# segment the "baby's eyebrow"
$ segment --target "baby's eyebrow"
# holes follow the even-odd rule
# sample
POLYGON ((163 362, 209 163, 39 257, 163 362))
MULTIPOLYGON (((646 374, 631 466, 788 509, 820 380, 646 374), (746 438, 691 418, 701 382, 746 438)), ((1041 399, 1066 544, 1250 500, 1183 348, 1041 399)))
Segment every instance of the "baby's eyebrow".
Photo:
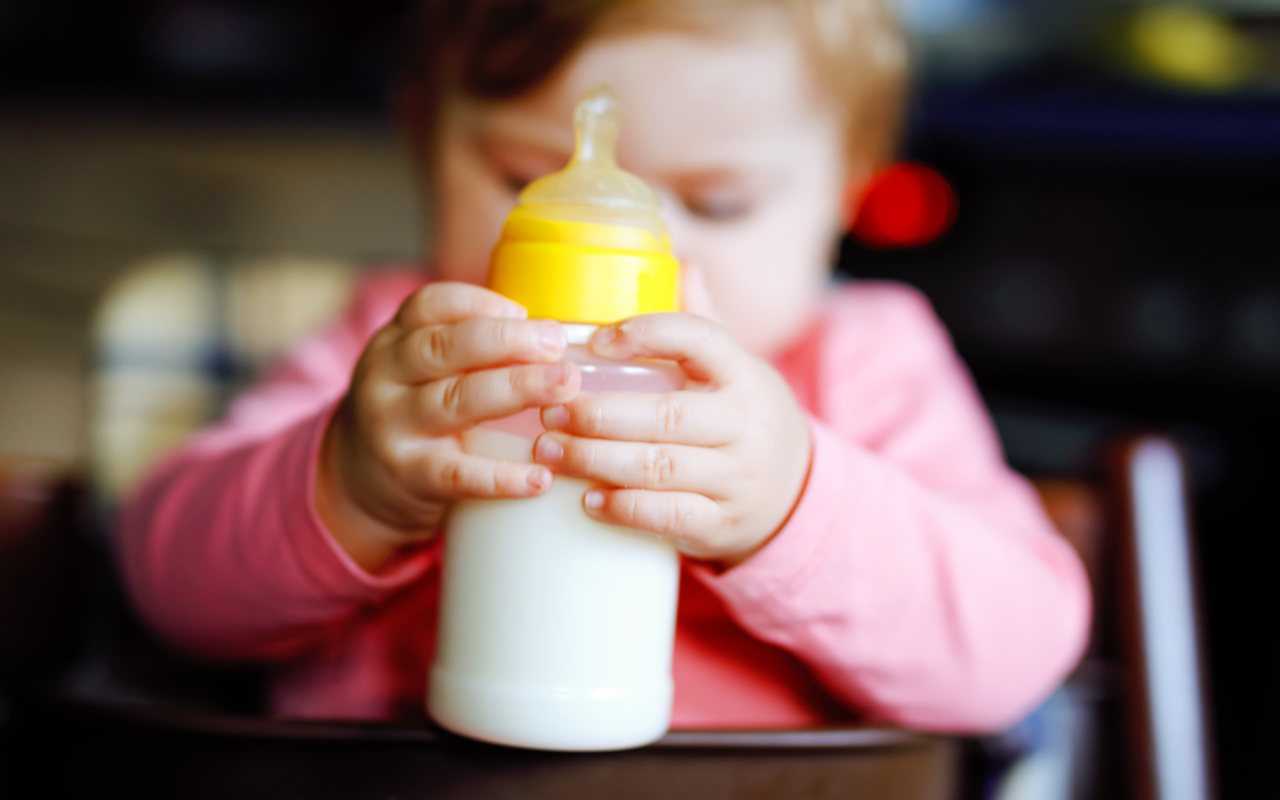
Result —
POLYGON ((526 143, 517 139, 510 139, 499 136, 475 135, 471 140, 476 149, 486 156, 492 158, 513 154, 520 158, 543 160, 557 164, 567 163, 570 157, 569 153, 558 148, 526 143))
POLYGON ((743 169, 730 166, 715 167, 684 170, 676 172, 671 176, 681 183, 690 185, 717 184, 728 182, 741 182, 743 175, 743 169))
POLYGON ((473 138, 480 147, 491 150, 500 147, 514 147, 567 160, 572 151, 572 139, 561 130, 544 125, 533 119, 498 114, 486 119, 477 120, 473 129, 473 138))
POLYGON ((668 177, 668 183, 681 190, 699 190, 711 188, 725 188, 750 190, 767 181, 775 170, 753 165, 724 165, 715 167, 694 168, 672 171, 668 177))
POLYGON ((557 149, 551 149, 536 145, 529 145, 522 142, 492 137, 475 136, 472 140, 472 145, 482 158, 510 169, 531 170, 536 173, 549 172, 560 168, 569 161, 570 155, 557 149))

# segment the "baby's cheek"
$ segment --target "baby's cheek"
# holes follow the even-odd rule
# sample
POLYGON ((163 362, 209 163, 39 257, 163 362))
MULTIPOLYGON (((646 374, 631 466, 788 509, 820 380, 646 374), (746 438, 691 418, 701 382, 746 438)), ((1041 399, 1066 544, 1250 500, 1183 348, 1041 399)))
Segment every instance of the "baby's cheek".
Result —
POLYGON ((733 311, 722 312, 722 320, 739 343, 754 356, 768 360, 786 348, 802 334, 805 327, 818 311, 816 295, 787 294, 786 287, 779 287, 780 291, 767 295, 743 297, 741 302, 733 305, 733 311))
POLYGON ((789 238, 752 235, 749 241, 735 240, 730 248, 726 242, 722 259, 705 267, 705 282, 718 318, 744 347, 758 357, 769 357, 792 342, 818 310, 829 269, 811 249, 799 246, 789 238))

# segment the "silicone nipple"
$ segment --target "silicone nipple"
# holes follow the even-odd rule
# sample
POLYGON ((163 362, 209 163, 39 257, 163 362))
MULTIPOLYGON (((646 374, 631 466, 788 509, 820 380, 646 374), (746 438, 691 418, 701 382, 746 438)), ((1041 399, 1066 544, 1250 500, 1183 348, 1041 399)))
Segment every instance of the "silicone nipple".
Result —
POLYGON ((531 317, 602 325, 639 314, 673 311, 679 307, 679 266, 672 254, 657 196, 641 179, 618 168, 614 156, 619 130, 618 103, 610 90, 602 85, 590 91, 577 105, 574 117, 576 142, 574 155, 565 169, 534 181, 521 193, 519 205, 508 215, 490 260, 488 287, 523 305, 531 317))
POLYGON ((577 104, 574 115, 575 151, 569 164, 562 170, 535 180, 520 194, 520 202, 529 213, 547 217, 646 228, 665 241, 666 231, 661 218, 658 198, 643 180, 619 168, 614 157, 619 130, 619 108, 613 91, 601 84, 589 91, 577 104))

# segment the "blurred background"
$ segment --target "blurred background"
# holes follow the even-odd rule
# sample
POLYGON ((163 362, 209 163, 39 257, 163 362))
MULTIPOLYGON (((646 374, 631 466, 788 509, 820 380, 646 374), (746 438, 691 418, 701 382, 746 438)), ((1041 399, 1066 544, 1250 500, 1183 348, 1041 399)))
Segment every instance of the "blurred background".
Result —
MULTIPOLYGON (((1147 427, 1175 431, 1192 457, 1199 568, 1203 579, 1215 732, 1224 795, 1280 796, 1274 751, 1280 708, 1266 614, 1278 606, 1266 552, 1279 518, 1269 503, 1280 391, 1280 4, 1277 0, 1205 0, 1199 3, 1110 0, 903 0, 919 67, 905 156, 930 167, 925 185, 956 201, 945 209, 911 206, 919 185, 882 184, 891 211, 865 217, 841 252, 841 268, 849 274, 909 281, 929 294, 975 374, 1014 465, 1035 477, 1076 476, 1092 471, 1097 444, 1116 431, 1147 427)), ((91 458, 95 314, 123 274, 138 263, 190 265, 190 255, 260 253, 330 264, 367 264, 414 257, 421 249, 420 210, 404 150, 388 114, 389 84, 405 1, 312 2, 0 0, 0 452, 82 465, 91 458)))

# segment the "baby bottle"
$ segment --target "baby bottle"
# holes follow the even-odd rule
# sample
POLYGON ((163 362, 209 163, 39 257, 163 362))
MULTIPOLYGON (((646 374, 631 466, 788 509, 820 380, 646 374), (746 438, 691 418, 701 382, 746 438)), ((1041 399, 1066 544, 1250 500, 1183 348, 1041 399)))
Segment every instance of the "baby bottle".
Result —
MULTIPOLYGON (((659 738, 668 728, 673 690, 671 671, 679 568, 678 555, 670 543, 655 536, 596 522, 581 507, 589 482, 557 475, 550 490, 532 499, 463 501, 454 505, 446 524, 437 648, 429 682, 427 709, 438 723, 455 732, 496 743, 549 750, 610 750, 640 746, 659 738)), ((652 189, 615 165, 618 118, 616 100, 606 87, 587 93, 575 111, 576 150, 568 167, 528 185, 506 222, 490 262, 490 288, 524 305, 532 317, 562 321, 569 344, 566 357, 580 365, 583 391, 670 391, 684 385, 683 373, 674 363, 650 360, 612 361, 592 356, 586 344, 595 327, 639 314, 678 309, 678 271, 652 189)), ((537 408, 469 431, 462 444, 469 452, 505 460, 530 461, 533 441, 542 430, 537 408)))

